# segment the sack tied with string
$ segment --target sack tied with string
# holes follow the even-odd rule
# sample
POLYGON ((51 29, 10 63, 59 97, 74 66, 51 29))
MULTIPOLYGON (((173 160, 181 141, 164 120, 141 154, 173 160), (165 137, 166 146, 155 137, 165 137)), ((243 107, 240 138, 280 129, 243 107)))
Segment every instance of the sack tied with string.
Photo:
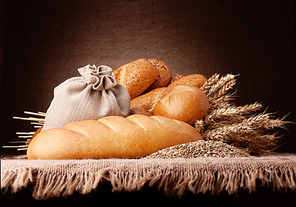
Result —
POLYGON ((130 109, 130 95, 124 86, 116 82, 115 78, 110 67, 103 65, 98 67, 89 65, 78 69, 81 76, 70 78, 54 88, 54 97, 46 113, 45 122, 42 130, 54 128, 60 128, 69 123, 84 120, 95 120, 105 116, 109 116, 113 115, 125 117, 129 115, 130 109))

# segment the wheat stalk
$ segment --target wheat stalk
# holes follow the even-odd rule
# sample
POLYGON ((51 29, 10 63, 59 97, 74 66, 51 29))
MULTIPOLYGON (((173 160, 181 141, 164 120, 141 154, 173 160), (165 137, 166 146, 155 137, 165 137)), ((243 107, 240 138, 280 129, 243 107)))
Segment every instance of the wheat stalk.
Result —
POLYGON ((251 135, 247 137, 238 137, 230 144, 238 148, 242 149, 250 154, 255 155, 259 155, 268 154, 272 152, 276 147, 277 145, 277 141, 280 137, 281 136, 277 137, 275 132, 275 134, 263 134, 265 135, 259 134, 255 134, 251 136, 251 135))
POLYGON ((268 134, 269 131, 275 128, 285 128, 286 130, 285 124, 289 122, 283 120, 287 117, 272 119, 272 114, 265 111, 259 114, 254 114, 263 108, 262 104, 256 102, 252 104, 248 104, 243 106, 236 106, 230 102, 235 98, 236 91, 231 93, 230 91, 236 83, 236 79, 237 75, 228 74, 222 77, 218 74, 214 74, 201 88, 208 98, 210 104, 210 108, 206 116, 202 120, 198 120, 195 124, 196 130, 200 132, 205 140, 210 140, 221 141, 243 149, 248 152, 254 155, 259 155, 271 152, 276 145, 276 141, 281 137, 276 137, 276 134, 268 134))
MULTIPOLYGON (((216 83, 217 84, 213 84, 211 88, 208 90, 207 95, 208 97, 216 93, 219 89, 224 87, 225 88, 224 86, 230 81, 235 79, 235 75, 229 74, 228 74, 225 76, 220 78, 216 83)), ((227 90, 226 91, 227 93, 227 90)))
POLYGON ((266 130, 277 128, 285 128, 286 130, 285 124, 290 122, 286 121, 284 121, 284 118, 271 119, 270 114, 268 113, 263 113, 258 115, 257 115, 244 120, 243 119, 243 124, 251 126, 257 129, 268 129, 266 130))
POLYGON ((218 107, 205 117, 205 123, 209 125, 212 123, 220 121, 226 121, 237 122, 241 121, 246 118, 242 115, 246 115, 252 113, 261 109, 262 107, 262 105, 256 102, 256 103, 248 105, 241 106, 237 106, 231 105, 227 102, 222 106, 218 107))
POLYGON ((256 155, 264 154, 271 151, 269 150, 276 145, 275 141, 279 138, 274 135, 276 134, 264 134, 264 129, 271 129, 275 127, 283 127, 284 122, 280 119, 273 120, 266 118, 265 113, 264 115, 260 115, 246 119, 239 123, 235 123, 230 125, 221 126, 214 129, 205 131, 203 134, 203 138, 206 140, 210 140, 221 141, 232 145, 239 148, 242 148, 252 154, 256 155))
POLYGON ((236 80, 234 79, 230 79, 227 83, 218 90, 216 90, 218 91, 214 94, 213 99, 217 99, 221 97, 226 94, 229 90, 233 88, 233 87, 236 83, 236 80))
POLYGON ((206 130, 203 134, 203 138, 207 140, 212 140, 225 142, 229 143, 232 139, 238 136, 246 136, 249 134, 254 134, 256 133, 251 126, 243 124, 244 123, 236 123, 228 125, 218 127, 213 129, 206 130))
POLYGON ((207 94, 208 90, 211 89, 212 86, 218 82, 219 78, 220 75, 216 73, 216 74, 213 75, 209 78, 208 79, 203 85, 200 89, 205 93, 207 94))

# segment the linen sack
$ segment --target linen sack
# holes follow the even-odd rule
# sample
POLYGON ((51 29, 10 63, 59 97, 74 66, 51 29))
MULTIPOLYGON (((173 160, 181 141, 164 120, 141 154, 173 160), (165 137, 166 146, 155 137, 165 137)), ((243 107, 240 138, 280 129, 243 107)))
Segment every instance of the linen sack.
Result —
POLYGON ((94 65, 87 65, 87 66, 77 69, 81 76, 68 79, 59 85, 54 90, 54 97, 47 111, 43 130, 54 128, 61 128, 68 123, 85 120, 95 120, 105 116, 117 115, 118 116, 128 116, 130 109, 130 95, 124 86, 116 82, 115 78, 110 67, 103 65, 97 67, 94 65))

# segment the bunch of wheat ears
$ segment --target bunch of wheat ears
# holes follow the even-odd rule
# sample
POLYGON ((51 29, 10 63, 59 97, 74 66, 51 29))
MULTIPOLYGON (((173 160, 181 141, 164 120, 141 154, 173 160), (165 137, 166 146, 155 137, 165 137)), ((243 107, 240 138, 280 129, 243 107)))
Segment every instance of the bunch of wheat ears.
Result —
POLYGON ((221 141, 227 143, 244 150, 252 155, 260 155, 267 154, 274 150, 277 146, 277 140, 281 137, 275 135, 278 134, 271 131, 276 128, 286 128, 285 124, 289 122, 283 120, 287 117, 273 119, 272 113, 266 113, 266 111, 259 113, 263 107, 262 104, 256 102, 252 104, 241 106, 237 106, 230 102, 234 100, 236 92, 231 92, 236 82, 236 75, 228 74, 222 77, 218 74, 213 74, 201 88, 208 98, 210 103, 210 108, 206 116, 202 120, 198 120, 195 124, 195 128, 200 132, 205 140, 212 140, 221 141))

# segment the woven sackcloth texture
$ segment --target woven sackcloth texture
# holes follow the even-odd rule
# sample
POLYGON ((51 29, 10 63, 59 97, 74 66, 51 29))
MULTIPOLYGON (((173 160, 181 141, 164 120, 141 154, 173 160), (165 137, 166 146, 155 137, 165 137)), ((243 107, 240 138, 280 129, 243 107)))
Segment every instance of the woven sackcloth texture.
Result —
POLYGON ((258 187, 264 186, 271 188, 275 191, 296 191, 296 154, 283 154, 271 156, 240 158, 205 158, 183 159, 110 159, 88 160, 49 160, 1 159, 1 185, 2 193, 9 191, 16 193, 22 189, 34 186, 33 195, 34 199, 47 199, 53 197, 63 197, 70 196, 76 191, 82 194, 87 194, 96 189, 98 185, 104 183, 112 186, 112 191, 138 191, 145 186, 157 186, 160 191, 170 196, 182 196, 186 191, 194 194, 201 193, 205 193, 209 191, 213 194, 218 194, 223 191, 227 191, 230 194, 237 193, 242 189, 246 189, 250 192, 256 191, 258 187))

